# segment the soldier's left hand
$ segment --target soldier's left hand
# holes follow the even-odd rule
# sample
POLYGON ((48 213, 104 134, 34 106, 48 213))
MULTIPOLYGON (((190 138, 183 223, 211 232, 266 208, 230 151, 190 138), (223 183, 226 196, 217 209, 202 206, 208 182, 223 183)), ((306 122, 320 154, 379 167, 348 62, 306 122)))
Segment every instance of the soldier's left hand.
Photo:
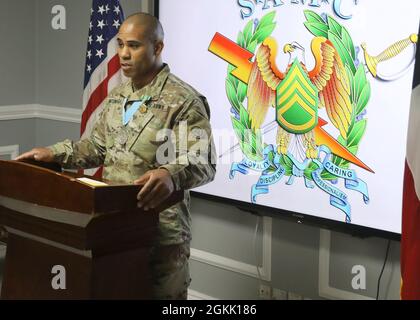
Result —
POLYGON ((138 207, 147 210, 152 209, 157 207, 165 201, 174 190, 174 185, 170 173, 165 169, 155 169, 147 172, 138 179, 134 181, 134 184, 143 186, 137 196, 138 203, 138 207))

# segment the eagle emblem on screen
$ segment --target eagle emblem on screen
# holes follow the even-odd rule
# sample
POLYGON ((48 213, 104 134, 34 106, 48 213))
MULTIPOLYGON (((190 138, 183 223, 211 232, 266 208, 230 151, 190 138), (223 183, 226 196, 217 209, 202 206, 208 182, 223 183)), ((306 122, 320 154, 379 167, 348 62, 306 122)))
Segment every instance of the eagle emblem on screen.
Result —
MULTIPOLYGON (((376 78, 376 63, 381 61, 367 54, 365 43, 361 46, 365 52, 365 65, 358 60, 359 46, 355 46, 348 30, 328 14, 319 15, 312 10, 305 10, 305 27, 313 36, 309 51, 296 41, 285 44, 280 49, 277 42, 271 35, 276 26, 275 11, 268 13, 259 20, 250 20, 238 35, 236 43, 216 32, 208 50, 229 62, 226 83, 226 93, 231 106, 231 120, 243 157, 243 161, 231 164, 230 179, 234 179, 237 173, 248 174, 250 169, 262 173, 251 189, 251 202, 256 203, 259 195, 269 193, 269 188, 284 179, 287 185, 292 185, 296 179, 303 179, 308 189, 319 188, 329 195, 330 204, 342 211, 346 222, 351 222, 351 206, 346 192, 358 192, 365 203, 369 203, 368 185, 358 177, 356 170, 374 171, 357 156, 360 144, 365 134, 368 122, 366 115, 371 89, 366 73, 370 72, 376 78), (288 63, 285 70, 280 70, 275 62, 278 54, 288 55, 288 63), (275 143, 266 143, 262 137, 275 130, 275 143), (306 60, 311 54, 315 63, 311 70, 307 69, 306 60), (267 119, 270 108, 274 108, 274 119, 267 119), (325 108, 324 119, 318 113, 325 108)), ((396 55, 415 40, 412 36, 390 47, 382 55, 382 61, 396 55)))

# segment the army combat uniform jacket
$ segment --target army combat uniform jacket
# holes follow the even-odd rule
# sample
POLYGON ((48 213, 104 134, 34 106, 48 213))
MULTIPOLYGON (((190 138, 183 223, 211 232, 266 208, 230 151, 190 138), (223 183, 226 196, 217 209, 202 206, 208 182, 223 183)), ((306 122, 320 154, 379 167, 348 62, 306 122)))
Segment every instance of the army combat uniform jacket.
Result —
POLYGON ((160 213, 158 240, 160 245, 171 245, 189 242, 191 238, 191 222, 189 210, 189 189, 205 184, 213 180, 215 173, 215 155, 209 120, 210 112, 206 99, 186 83, 170 73, 169 68, 166 64, 151 83, 139 90, 134 91, 131 80, 117 87, 108 95, 103 109, 92 131, 91 135, 77 142, 66 140, 50 147, 54 154, 55 160, 68 169, 97 167, 103 165, 103 179, 130 184, 151 169, 164 168, 170 172, 176 190, 186 189, 183 201, 160 213), (125 126, 123 122, 124 103, 127 107, 146 97, 151 97, 134 114, 131 120, 125 126), (164 160, 170 163, 162 163, 157 150, 167 150, 163 154, 164 160), (207 151, 198 155, 198 149, 207 151), (174 156, 165 158, 166 153, 174 156), (166 131, 166 136, 161 138, 166 131))

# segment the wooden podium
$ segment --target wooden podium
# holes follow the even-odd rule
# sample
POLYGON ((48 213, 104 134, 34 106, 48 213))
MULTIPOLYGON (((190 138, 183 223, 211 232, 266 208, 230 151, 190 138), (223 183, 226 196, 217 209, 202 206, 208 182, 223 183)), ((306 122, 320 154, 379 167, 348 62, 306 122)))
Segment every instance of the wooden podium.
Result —
POLYGON ((7 161, 0 161, 0 225, 4 225, 8 232, 6 256, 1 293, 1 299, 151 299, 151 280, 149 270, 149 251, 156 235, 158 223, 158 212, 182 200, 183 192, 172 194, 166 204, 154 212, 145 212, 137 208, 136 196, 140 186, 111 184, 104 186, 92 186, 90 182, 82 182, 78 178, 83 177, 74 173, 49 170, 27 162, 7 161))

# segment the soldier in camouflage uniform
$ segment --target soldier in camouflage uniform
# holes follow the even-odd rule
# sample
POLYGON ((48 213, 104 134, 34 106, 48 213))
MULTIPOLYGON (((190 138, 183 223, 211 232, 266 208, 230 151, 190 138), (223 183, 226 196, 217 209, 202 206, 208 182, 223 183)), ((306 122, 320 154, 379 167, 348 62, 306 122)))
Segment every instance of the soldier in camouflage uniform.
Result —
POLYGON ((107 98, 103 109, 94 127, 90 136, 77 142, 66 140, 46 148, 36 148, 20 156, 17 160, 28 158, 45 161, 55 161, 61 163, 64 168, 90 168, 104 165, 103 178, 111 181, 142 185, 138 197, 138 205, 146 210, 156 207, 161 203, 175 190, 186 190, 184 200, 160 213, 158 237, 151 253, 154 295, 155 299, 186 299, 190 279, 188 261, 190 253, 191 221, 189 210, 190 199, 188 190, 212 181, 215 174, 215 157, 209 120, 210 112, 206 99, 190 86, 169 72, 169 67, 162 63, 160 55, 163 47, 163 30, 157 19, 147 14, 138 14, 128 17, 120 28, 118 38, 120 62, 124 73, 130 80, 114 89, 107 98), (126 124, 123 123, 123 114, 136 104, 138 108, 126 124))

